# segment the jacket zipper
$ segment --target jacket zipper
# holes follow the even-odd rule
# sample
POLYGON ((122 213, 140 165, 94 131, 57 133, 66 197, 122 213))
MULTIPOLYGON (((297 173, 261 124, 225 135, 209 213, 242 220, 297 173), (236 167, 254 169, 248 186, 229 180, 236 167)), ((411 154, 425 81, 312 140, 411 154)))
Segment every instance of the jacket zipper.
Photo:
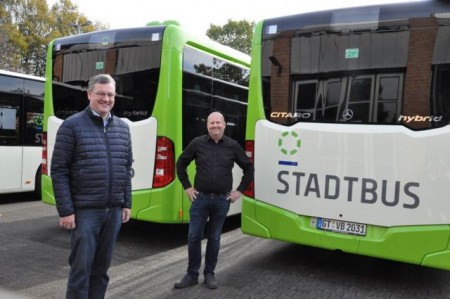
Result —
POLYGON ((106 150, 108 162, 109 185, 108 188, 107 207, 107 208, 111 208, 112 187, 113 182, 113 178, 112 159, 110 149, 110 145, 107 131, 109 124, 109 123, 105 126, 103 126, 104 135, 105 139, 105 143, 107 150, 106 150))

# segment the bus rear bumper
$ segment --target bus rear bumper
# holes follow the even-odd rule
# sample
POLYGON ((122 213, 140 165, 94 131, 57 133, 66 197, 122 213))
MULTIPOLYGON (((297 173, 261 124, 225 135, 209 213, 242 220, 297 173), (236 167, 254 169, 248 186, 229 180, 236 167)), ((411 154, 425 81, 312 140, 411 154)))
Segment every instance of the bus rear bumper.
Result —
POLYGON ((44 203, 52 205, 56 205, 56 203, 53 191, 52 182, 51 178, 47 175, 42 175, 41 178, 41 195, 42 195, 41 199, 44 203))
POLYGON ((450 233, 450 225, 431 225, 417 226, 383 227, 368 225, 366 236, 361 236, 345 234, 320 230, 312 225, 311 217, 298 215, 289 211, 248 198, 244 196, 243 201, 241 228, 243 233, 250 235, 332 250, 339 250, 344 252, 397 261, 446 270, 450 270, 450 247, 449 243, 450 233))

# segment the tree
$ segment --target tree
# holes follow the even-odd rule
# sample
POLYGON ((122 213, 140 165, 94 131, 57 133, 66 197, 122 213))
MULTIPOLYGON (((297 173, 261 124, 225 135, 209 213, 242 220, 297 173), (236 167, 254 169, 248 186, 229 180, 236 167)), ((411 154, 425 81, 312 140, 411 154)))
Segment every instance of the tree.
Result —
POLYGON ((206 35, 213 40, 245 53, 250 54, 253 35, 253 31, 255 27, 255 22, 251 22, 244 20, 238 21, 234 21, 229 19, 227 24, 221 27, 217 25, 211 24, 209 29, 207 30, 206 35))
POLYGON ((88 18, 82 14, 78 13, 78 6, 73 4, 70 0, 60 0, 52 6, 50 10, 53 17, 54 24, 54 28, 58 33, 58 37, 71 35, 86 32, 90 32, 99 30, 103 30, 109 27, 101 23, 97 22, 96 23, 88 22, 88 18), (83 31, 78 33, 78 30, 83 31))
MULTIPOLYGON (((18 72, 40 76, 44 76, 47 51, 48 44, 54 39, 59 37, 76 34, 80 24, 87 23, 87 17, 78 12, 78 7, 69 0, 59 0, 49 9, 46 0, 1 0, 0 9, 0 54, 2 58, 0 61, 0 69, 18 72)), ((85 32, 97 30, 106 28, 103 24, 97 23, 82 28, 85 32)))
POLYGON ((0 57, 3 57, 0 61, 0 65, 1 69, 12 70, 12 71, 16 70, 15 67, 20 61, 20 54, 16 51, 18 47, 14 41, 19 29, 13 24, 14 16, 11 12, 13 5, 14 4, 12 0, 3 0, 3 2, 0 6, 0 57))

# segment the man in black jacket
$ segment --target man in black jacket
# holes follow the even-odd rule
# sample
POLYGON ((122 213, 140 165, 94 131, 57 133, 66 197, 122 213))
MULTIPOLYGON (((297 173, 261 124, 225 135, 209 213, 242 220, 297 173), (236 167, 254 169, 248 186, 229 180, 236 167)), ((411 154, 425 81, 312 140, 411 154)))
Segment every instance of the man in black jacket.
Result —
POLYGON ((84 110, 66 119, 58 130, 51 165, 51 174, 57 209, 60 217, 60 226, 70 231, 71 252, 69 258, 70 270, 66 294, 66 298, 104 298, 109 279, 107 272, 111 263, 113 247, 122 224, 130 219, 131 199, 131 176, 132 154, 130 130, 126 123, 111 113, 115 99, 115 81, 110 75, 100 74, 90 79, 87 93, 90 105, 84 110))
POLYGON ((208 220, 207 242, 205 259, 204 276, 204 282, 207 288, 216 289, 217 285, 214 272, 217 262, 220 245, 220 237, 223 225, 231 203, 233 203, 241 197, 242 193, 253 180, 254 168, 250 160, 238 142, 224 135, 226 125, 223 115, 218 112, 212 112, 207 119, 207 126, 208 134, 193 139, 188 145, 177 161, 177 175, 191 202, 188 238, 188 263, 187 274, 178 282, 174 284, 174 288, 184 288, 198 283, 199 270, 201 263, 201 242, 206 224, 208 220), (243 171, 243 176, 239 185, 236 190, 232 190, 233 179, 232 172, 235 161, 243 171), (190 183, 187 172, 187 167, 194 159, 196 163, 196 171, 194 186, 190 183))

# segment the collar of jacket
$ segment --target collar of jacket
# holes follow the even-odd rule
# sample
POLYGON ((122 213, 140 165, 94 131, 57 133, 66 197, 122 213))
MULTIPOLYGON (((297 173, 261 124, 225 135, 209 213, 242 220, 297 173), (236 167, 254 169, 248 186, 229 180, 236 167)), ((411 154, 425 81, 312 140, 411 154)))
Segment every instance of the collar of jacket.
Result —
MULTIPOLYGON (((85 109, 85 110, 91 118, 95 121, 101 121, 103 124, 103 118, 99 115, 95 114, 92 109, 88 106, 85 109)), ((110 111, 109 123, 111 123, 113 121, 114 117, 113 113, 114 112, 110 111)))

